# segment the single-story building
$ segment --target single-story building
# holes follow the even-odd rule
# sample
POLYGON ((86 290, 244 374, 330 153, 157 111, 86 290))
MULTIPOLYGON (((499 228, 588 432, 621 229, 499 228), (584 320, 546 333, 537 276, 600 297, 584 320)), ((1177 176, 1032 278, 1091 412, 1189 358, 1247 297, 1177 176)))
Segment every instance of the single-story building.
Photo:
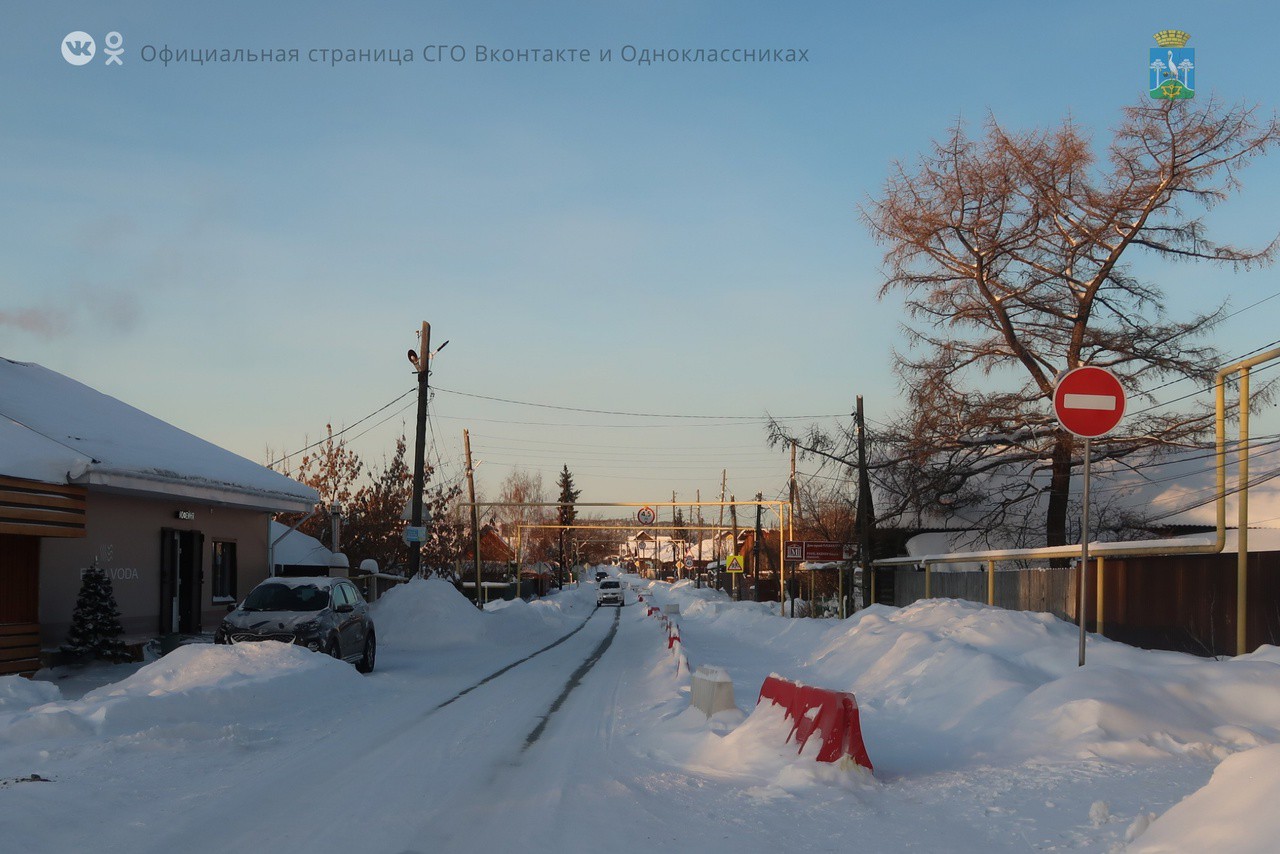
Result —
POLYGON ((320 498, 313 489, 177 428, 43 366, 0 358, 0 673, 30 671, 38 650, 53 651, 65 639, 84 570, 94 565, 106 571, 112 582, 127 640, 136 641, 173 633, 194 634, 213 627, 230 603, 268 575, 269 523, 274 512, 311 512, 320 498))

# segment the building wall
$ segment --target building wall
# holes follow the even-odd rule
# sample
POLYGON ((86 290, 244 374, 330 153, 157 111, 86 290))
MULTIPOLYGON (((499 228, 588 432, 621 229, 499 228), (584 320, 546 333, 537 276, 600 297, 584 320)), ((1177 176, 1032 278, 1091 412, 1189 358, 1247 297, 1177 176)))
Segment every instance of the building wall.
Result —
POLYGON ((64 642, 80 586, 82 571, 96 563, 110 575, 127 639, 138 640, 157 636, 160 622, 161 529, 200 531, 204 536, 201 560, 203 578, 200 605, 203 632, 211 632, 225 614, 227 600, 213 601, 212 548, 214 541, 236 542, 237 564, 236 594, 240 598, 267 576, 268 513, 204 505, 186 499, 150 498, 104 493, 90 489, 86 509, 86 536, 82 539, 45 539, 41 541, 40 578, 41 646, 49 650, 64 642), (179 511, 191 511, 193 519, 178 519, 179 511))

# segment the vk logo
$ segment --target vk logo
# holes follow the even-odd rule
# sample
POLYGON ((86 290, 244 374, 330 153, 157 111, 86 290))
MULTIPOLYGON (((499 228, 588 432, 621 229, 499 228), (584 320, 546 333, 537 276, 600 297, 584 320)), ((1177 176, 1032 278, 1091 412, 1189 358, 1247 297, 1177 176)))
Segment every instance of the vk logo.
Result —
POLYGON ((92 61, 96 53, 96 45, 92 36, 82 31, 75 31, 66 35, 62 41, 61 49, 63 57, 68 63, 77 66, 82 66, 92 61))

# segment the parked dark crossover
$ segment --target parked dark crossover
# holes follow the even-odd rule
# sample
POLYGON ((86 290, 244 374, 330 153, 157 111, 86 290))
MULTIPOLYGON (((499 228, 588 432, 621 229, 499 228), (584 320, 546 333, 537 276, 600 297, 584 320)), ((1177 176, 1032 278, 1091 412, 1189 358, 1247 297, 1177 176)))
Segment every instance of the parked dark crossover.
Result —
POLYGON ((360 592, 351 582, 343 578, 281 578, 269 578, 255 587, 240 605, 231 610, 215 632, 214 643, 225 644, 271 640, 295 644, 353 663, 361 673, 369 673, 374 669, 376 654, 376 634, 367 604, 360 592))

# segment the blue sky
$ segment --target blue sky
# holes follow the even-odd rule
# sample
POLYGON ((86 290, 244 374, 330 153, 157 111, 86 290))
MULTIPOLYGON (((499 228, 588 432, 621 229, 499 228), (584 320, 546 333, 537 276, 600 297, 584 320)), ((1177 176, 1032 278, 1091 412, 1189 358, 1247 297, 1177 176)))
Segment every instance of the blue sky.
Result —
MULTIPOLYGON (((45 364, 257 461, 353 423, 413 387, 404 353, 423 319, 448 347, 435 361, 434 431, 446 475, 457 476, 461 429, 470 428, 482 487, 491 492, 513 464, 542 471, 547 484, 568 463, 589 501, 686 499, 718 492, 721 468, 738 496, 781 490, 788 460, 765 447, 760 423, 718 416, 844 414, 861 393, 874 420, 898 406, 889 352, 899 341, 900 304, 877 299, 880 254, 857 217, 896 159, 911 161, 959 116, 978 125, 989 113, 1017 129, 1073 118, 1104 139, 1121 106, 1143 97, 1152 32, 1174 26, 1191 32, 1201 90, 1275 109, 1275 90, 1266 73, 1279 15, 1266 3, 1181 4, 1176 21, 1149 4, 735 3, 73 3, 9 1, 0 38, 0 356, 45 364), (623 46, 642 48, 800 48, 807 63, 624 63, 623 46), (142 61, 141 48, 300 48, 301 63, 175 64, 142 61), (587 48, 591 62, 555 65, 475 62, 475 48, 587 48), (329 65, 307 62, 308 48, 415 48, 414 64, 329 65), (464 397, 457 392, 608 411, 717 416, 709 421, 644 418, 534 408, 464 397), (97 38, 99 57, 82 68, 63 62, 58 44, 73 29, 97 38), (465 62, 422 63, 426 44, 463 45, 465 62), (124 66, 103 66, 102 39, 112 29, 124 35, 124 66)), ((1238 308, 1280 290, 1275 269, 1241 274, 1187 265, 1155 269, 1175 316, 1225 296, 1238 308)), ((1275 155, 1245 172, 1245 191, 1212 215, 1220 234, 1257 246, 1276 235, 1280 161, 1275 155)), ((1216 341, 1231 356, 1273 340, 1275 301, 1227 321, 1216 341)), ((362 455, 377 460, 412 419, 412 408, 354 440, 362 455)), ((408 399, 351 432, 353 436, 412 402, 408 399)))

